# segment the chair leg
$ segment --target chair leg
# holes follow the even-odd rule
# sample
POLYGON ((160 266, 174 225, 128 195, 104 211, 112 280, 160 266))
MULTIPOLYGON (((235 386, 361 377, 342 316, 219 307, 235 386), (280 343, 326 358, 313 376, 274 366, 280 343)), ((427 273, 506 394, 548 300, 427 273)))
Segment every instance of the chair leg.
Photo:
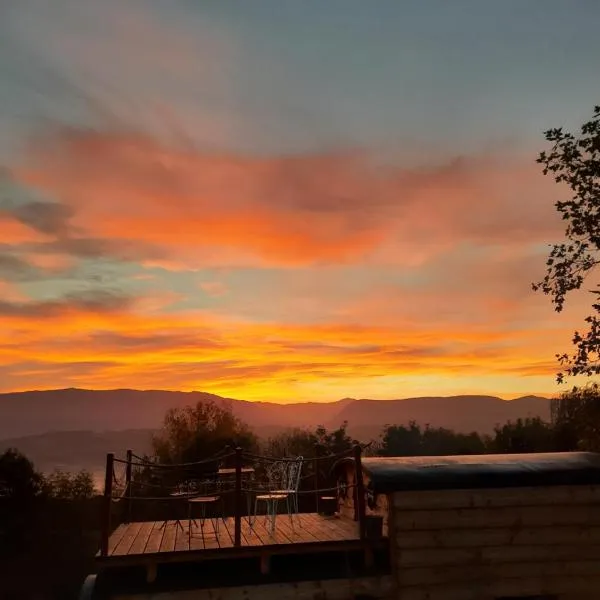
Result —
POLYGON ((220 518, 222 521, 225 526, 226 521, 225 512, 225 503, 224 498, 222 495, 220 498, 220 514, 221 514, 220 518))
POLYGON ((290 503, 290 497, 288 494, 286 497, 286 506, 288 514, 290 520, 290 524, 293 531, 294 530, 293 509, 293 500, 292 498, 292 503, 290 503))
POLYGON ((275 527, 276 517, 278 510, 278 500, 273 500, 270 502, 271 514, 270 533, 273 534, 275 530, 275 527))
POLYGON ((251 497, 249 492, 246 492, 247 515, 247 517, 249 525, 251 525, 251 506, 252 502, 251 501, 251 497))
POLYGON ((279 498, 272 501, 271 521, 270 526, 271 534, 274 534, 276 526, 276 520, 279 513, 279 506, 280 500, 279 498))
POLYGON ((255 498, 253 516, 254 517, 249 519, 249 524, 250 528, 252 528, 257 517, 257 513, 258 503, 259 502, 258 498, 255 498))
POLYGON ((212 504, 213 516, 211 520, 213 527, 214 532, 215 534, 215 538, 217 538, 218 540, 219 530, 219 519, 218 514, 215 514, 216 504, 212 504))
POLYGON ((297 520, 300 526, 301 528, 302 526, 302 521, 299 517, 299 511, 298 494, 296 491, 293 496, 293 497, 295 512, 298 518, 297 520))
POLYGON ((192 526, 192 504, 188 502, 188 549, 191 549, 192 526))

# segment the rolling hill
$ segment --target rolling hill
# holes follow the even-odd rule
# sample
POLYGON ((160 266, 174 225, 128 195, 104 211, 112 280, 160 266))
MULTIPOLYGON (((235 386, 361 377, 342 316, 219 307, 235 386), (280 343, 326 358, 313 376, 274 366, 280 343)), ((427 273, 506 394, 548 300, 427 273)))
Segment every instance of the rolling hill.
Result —
POLYGON ((306 403, 282 404, 242 401, 201 392, 181 392, 165 391, 64 389, 0 394, 0 439, 28 436, 54 431, 76 431, 89 430, 97 432, 134 429, 155 429, 159 427, 167 410, 209 400, 229 405, 237 416, 255 428, 309 427, 320 424, 336 427, 346 420, 351 427, 376 426, 380 428, 386 424, 401 424, 414 420, 420 423, 447 427, 460 431, 490 432, 495 424, 526 416, 549 417, 549 401, 545 398, 530 396, 508 401, 492 396, 423 397, 394 400, 345 399, 329 403, 306 403))

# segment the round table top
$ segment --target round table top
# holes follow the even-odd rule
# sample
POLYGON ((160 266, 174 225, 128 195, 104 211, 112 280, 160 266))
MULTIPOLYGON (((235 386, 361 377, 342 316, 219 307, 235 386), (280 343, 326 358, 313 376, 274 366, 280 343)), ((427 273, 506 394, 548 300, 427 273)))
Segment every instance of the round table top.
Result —
POLYGON ((188 502, 193 503, 208 503, 217 501, 220 498, 217 496, 196 496, 198 497, 193 497, 188 499, 188 502))

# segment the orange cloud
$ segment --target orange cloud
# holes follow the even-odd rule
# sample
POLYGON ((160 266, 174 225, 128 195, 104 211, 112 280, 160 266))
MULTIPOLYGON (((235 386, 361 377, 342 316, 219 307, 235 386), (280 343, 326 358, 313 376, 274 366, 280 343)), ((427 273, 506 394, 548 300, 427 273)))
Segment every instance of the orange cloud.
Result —
POLYGON ((118 297, 102 295, 77 297, 54 303, 14 304, 10 310, 0 304, 0 326, 7 335, 0 340, 0 364, 11 374, 3 379, 3 389, 22 389, 31 387, 31 377, 35 375, 36 387, 86 386, 93 387, 139 387, 162 387, 182 389, 202 389, 235 396, 260 399, 297 399, 305 386, 325 384, 348 394, 356 383, 372 382, 375 389, 380 381, 397 380, 400 387, 387 395, 409 395, 419 389, 423 393, 440 378, 469 387, 468 381, 486 377, 532 379, 535 387, 541 379, 550 382, 555 366, 550 356, 546 361, 548 342, 556 343, 568 331, 556 330, 546 337, 535 330, 499 331, 497 327, 440 326, 430 331, 410 319, 392 326, 352 325, 345 323, 323 325, 311 324, 252 323, 229 319, 209 312, 190 311, 173 314, 143 312, 139 305, 118 297), (420 382, 406 387, 398 382, 420 378, 420 382))
POLYGON ((437 256, 459 241, 478 243, 531 243, 557 235, 559 225, 550 200, 555 194, 533 165, 489 158, 454 161, 442 166, 411 170, 376 163, 358 152, 307 156, 259 158, 205 152, 171 147, 147 136, 119 133, 100 133, 64 129, 37 141, 21 167, 13 169, 15 177, 50 194, 74 211, 72 231, 118 243, 124 240, 151 248, 161 255, 150 258, 196 267, 211 265, 296 265, 354 263, 372 260, 407 265, 437 256))
POLYGON ((18 221, 10 214, 3 214, 0 210, 0 239, 3 244, 14 245, 18 244, 31 243, 46 241, 48 237, 41 234, 25 224, 18 221))

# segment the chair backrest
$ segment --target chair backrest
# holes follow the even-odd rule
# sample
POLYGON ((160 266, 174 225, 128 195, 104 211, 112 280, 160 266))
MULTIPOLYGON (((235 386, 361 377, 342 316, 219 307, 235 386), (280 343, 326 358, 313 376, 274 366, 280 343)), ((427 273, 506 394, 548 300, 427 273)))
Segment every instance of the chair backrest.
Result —
POLYGON ((296 491, 298 490, 303 460, 302 455, 293 460, 283 460, 274 462, 268 465, 266 469, 266 474, 268 485, 270 491, 279 490, 296 491))
POLYGON ((299 456, 293 461, 288 462, 287 477, 286 485, 285 489, 293 491, 298 491, 302 468, 303 462, 303 457, 299 456))
POLYGON ((287 464, 283 461, 275 461, 267 464, 265 471, 268 490, 272 491, 284 489, 286 478, 287 464))

